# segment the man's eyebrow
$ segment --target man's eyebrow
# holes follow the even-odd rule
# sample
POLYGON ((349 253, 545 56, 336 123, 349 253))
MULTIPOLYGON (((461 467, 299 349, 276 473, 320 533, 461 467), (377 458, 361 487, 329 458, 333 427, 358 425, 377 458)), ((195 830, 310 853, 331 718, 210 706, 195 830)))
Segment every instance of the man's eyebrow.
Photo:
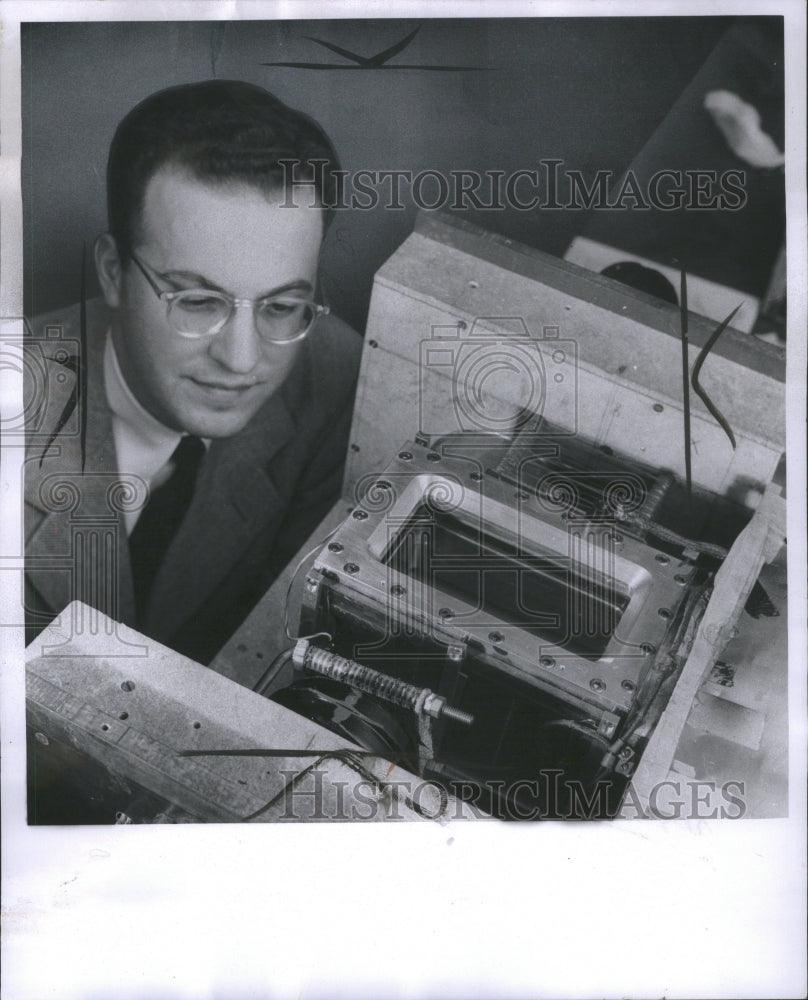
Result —
MULTIPOLYGON (((214 282, 199 274, 193 272, 179 271, 166 271, 162 276, 170 281, 180 280, 192 284, 194 288, 204 288, 218 291, 231 296, 233 293, 214 282)), ((270 290, 256 297, 258 301, 268 298, 275 297, 291 291, 313 292, 313 285, 305 279, 297 279, 270 290)))

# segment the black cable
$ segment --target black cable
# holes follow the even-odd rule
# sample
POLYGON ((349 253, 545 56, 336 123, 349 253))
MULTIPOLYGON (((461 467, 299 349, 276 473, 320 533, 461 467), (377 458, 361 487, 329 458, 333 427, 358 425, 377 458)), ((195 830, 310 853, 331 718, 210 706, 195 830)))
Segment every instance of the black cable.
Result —
POLYGON ((538 732, 550 728, 566 728, 583 735, 588 738, 602 742, 604 745, 609 746, 610 742, 606 736, 598 731, 573 720, 563 719, 554 719, 538 725, 538 732))
POLYGON ((272 661, 253 687, 253 691, 261 695, 264 695, 264 690, 268 685, 269 680, 273 677, 276 671, 280 669, 282 665, 290 660, 294 649, 291 647, 281 651, 272 661))

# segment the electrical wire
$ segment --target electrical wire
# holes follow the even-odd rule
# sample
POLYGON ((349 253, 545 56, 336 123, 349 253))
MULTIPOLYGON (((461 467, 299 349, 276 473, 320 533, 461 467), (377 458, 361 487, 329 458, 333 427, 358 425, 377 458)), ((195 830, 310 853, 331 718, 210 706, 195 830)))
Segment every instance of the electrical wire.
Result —
POLYGON ((289 607, 292 590, 300 571, 304 564, 328 542, 340 528, 340 523, 322 539, 298 561, 292 573, 286 592, 284 604, 284 630, 287 639, 294 642, 303 639, 311 639, 324 636, 328 638, 329 642, 333 642, 333 636, 324 630, 304 636, 292 636, 289 627, 289 607))
POLYGON ((733 449, 736 450, 736 441, 732 430, 727 420, 712 401, 699 381, 701 369, 708 355, 723 332, 741 307, 742 303, 737 306, 715 330, 703 347, 693 367, 691 375, 691 381, 693 388, 709 411, 727 436, 733 449))

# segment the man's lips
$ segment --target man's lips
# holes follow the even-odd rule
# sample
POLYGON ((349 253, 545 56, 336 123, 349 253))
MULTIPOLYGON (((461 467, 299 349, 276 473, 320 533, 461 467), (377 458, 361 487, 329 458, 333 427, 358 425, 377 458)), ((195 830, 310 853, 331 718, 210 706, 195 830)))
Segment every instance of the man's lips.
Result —
POLYGON ((254 388, 261 384, 259 380, 254 380, 231 383, 217 380, 205 380, 189 376, 189 380, 204 391, 217 393, 238 395, 254 388))

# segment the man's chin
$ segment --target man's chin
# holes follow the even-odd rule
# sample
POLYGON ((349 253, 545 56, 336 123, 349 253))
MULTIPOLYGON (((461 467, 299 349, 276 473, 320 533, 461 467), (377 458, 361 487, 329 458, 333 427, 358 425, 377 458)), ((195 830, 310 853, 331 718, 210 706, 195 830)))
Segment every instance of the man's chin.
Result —
POLYGON ((257 412, 257 408, 237 408, 233 407, 217 409, 218 408, 196 408, 190 412, 179 415, 178 421, 185 432, 206 439, 219 439, 232 437, 240 432, 250 421, 257 412))

